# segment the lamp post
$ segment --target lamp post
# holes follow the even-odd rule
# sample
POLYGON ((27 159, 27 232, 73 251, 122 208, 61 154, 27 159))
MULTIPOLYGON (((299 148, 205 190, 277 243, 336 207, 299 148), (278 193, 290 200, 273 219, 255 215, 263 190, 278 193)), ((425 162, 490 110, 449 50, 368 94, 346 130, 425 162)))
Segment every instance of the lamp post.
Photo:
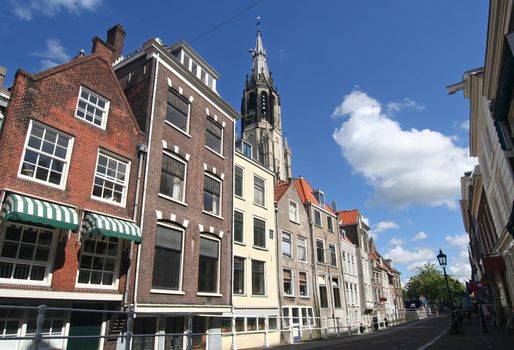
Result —
POLYGON ((443 271, 445 279, 446 287, 447 289, 450 307, 451 309, 452 303, 453 305, 452 300, 451 293, 448 282, 448 278, 446 272, 447 260, 447 256, 443 253, 441 249, 440 249, 439 253, 437 256, 438 261, 440 265, 443 269, 443 271))

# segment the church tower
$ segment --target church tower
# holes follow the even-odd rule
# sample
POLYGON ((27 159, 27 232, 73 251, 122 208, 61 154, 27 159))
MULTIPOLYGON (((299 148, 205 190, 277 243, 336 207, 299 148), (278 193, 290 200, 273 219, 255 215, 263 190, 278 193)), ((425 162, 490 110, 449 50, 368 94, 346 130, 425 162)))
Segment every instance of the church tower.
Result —
POLYGON ((252 67, 251 76, 246 78, 245 87, 243 92, 241 112, 242 116, 241 123, 241 134, 243 140, 251 145, 253 149, 253 158, 274 172, 276 181, 286 180, 292 177, 291 166, 291 151, 283 137, 280 100, 277 90, 273 85, 272 75, 267 64, 267 54, 264 48, 258 18, 257 29, 257 35, 255 49, 250 50, 252 58, 252 67))

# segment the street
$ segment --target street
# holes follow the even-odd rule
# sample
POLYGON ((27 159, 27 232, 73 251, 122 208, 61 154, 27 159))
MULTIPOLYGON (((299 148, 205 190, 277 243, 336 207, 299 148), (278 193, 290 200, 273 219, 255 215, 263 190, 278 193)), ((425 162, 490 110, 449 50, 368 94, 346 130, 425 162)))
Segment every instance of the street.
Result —
POLYGON ((449 321, 447 316, 434 316, 418 321, 411 322, 375 333, 357 336, 350 336, 307 343, 303 343, 276 347, 276 349, 340 349, 345 348, 349 349, 370 350, 382 349, 387 350, 427 350, 452 349, 457 350, 514 349, 514 331, 506 332, 504 328, 488 325, 488 333, 483 334, 478 318, 474 315, 471 325, 464 328, 465 335, 453 335, 446 332, 449 321))

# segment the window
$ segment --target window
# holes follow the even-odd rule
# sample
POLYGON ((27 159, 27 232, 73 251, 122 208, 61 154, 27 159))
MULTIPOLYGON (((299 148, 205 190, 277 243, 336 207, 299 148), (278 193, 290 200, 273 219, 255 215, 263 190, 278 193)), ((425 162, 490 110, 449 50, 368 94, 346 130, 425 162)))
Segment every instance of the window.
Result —
POLYGON ((172 290, 181 290, 182 272, 183 233, 184 231, 174 228, 157 225, 156 234, 154 260, 152 284, 152 288, 172 290))
POLYGON ((320 263, 325 263, 324 244, 325 243, 321 240, 316 240, 316 244, 317 262, 320 263))
POLYGON ((116 282, 116 273, 115 269, 118 256, 119 238, 96 234, 94 235, 85 235, 83 244, 80 250, 78 278, 78 283, 81 284, 111 286, 116 282))
POLYGON ((22 164, 20 172, 20 176, 31 178, 55 186, 64 187, 70 159, 73 140, 70 136, 61 133, 55 130, 35 122, 31 122, 25 146, 22 164))
POLYGON ((287 257, 291 257, 291 234, 290 234, 286 232, 282 232, 282 254, 287 257))
POLYGON ((239 167, 240 166, 235 166, 234 185, 235 189, 234 189, 236 197, 237 196, 242 197, 243 195, 243 168, 239 167))
POLYGON ((218 293, 219 259, 219 242, 220 241, 204 237, 200 237, 200 251, 198 279, 198 292, 218 293))
POLYGON ((330 232, 334 232, 333 222, 332 217, 331 217, 327 215, 327 223, 328 229, 330 232))
POLYGON ((292 270, 287 269, 283 269, 283 286, 284 294, 286 295, 293 296, 294 294, 294 286, 293 279, 292 270))
POLYGON ((235 328, 236 332, 244 332, 245 328, 245 319, 243 318, 241 318, 237 317, 235 321, 235 328))
POLYGON ((265 276, 264 275, 265 271, 264 262, 255 260, 252 260, 252 294, 255 295, 264 295, 265 293, 265 284, 264 280, 265 276))
POLYGON ((314 210, 314 217, 315 225, 320 226, 321 228, 322 224, 321 219, 321 214, 318 210, 314 210))
MULTIPOLYGON (((42 325, 42 335, 45 337, 56 337, 56 339, 48 339, 43 342, 47 349, 62 349, 63 343, 63 339, 58 337, 64 336, 65 322, 65 316, 63 311, 56 311, 50 310, 45 313, 45 318, 42 325)), ((37 318, 27 320, 26 331, 24 335, 28 337, 32 337, 35 335, 37 328, 37 318)))
POLYGON ((319 295, 320 299, 320 307, 323 308, 327 308, 328 306, 327 286, 326 285, 326 277, 321 275, 318 278, 319 295))
POLYGON ((222 184, 220 180, 218 180, 211 176, 204 174, 204 211, 220 216, 221 194, 221 186, 222 184))
POLYGON ((207 118, 206 133, 206 137, 205 142, 206 146, 217 153, 222 154, 223 129, 222 126, 210 118, 207 118))
POLYGON ((339 284, 339 279, 337 278, 332 278, 332 289, 333 293, 334 303, 335 308, 341 308, 341 300, 339 284))
POLYGON ((234 257, 234 283, 233 281, 234 294, 244 294, 245 290, 244 286, 245 284, 244 276, 245 264, 245 259, 240 257, 234 257))
POLYGON ((244 218, 243 213, 238 211, 234 211, 234 241, 236 242, 243 243, 244 241, 244 237, 243 224, 244 218))
POLYGON ((81 86, 75 116, 101 128, 105 128, 109 106, 109 101, 92 92, 88 90, 81 86))
POLYGON ((302 271, 298 272, 299 288, 299 292, 300 296, 307 296, 309 295, 307 277, 307 273, 305 272, 300 272, 302 271))
POLYGON ((243 153, 246 157, 252 159, 253 157, 253 150, 252 145, 251 145, 248 143, 243 141, 242 145, 243 153))
POLYGON ((306 261, 307 259, 307 239, 303 237, 297 236, 297 259, 300 261, 306 261))
POLYGON ((0 279, 15 280, 38 281, 44 281, 48 276, 50 268, 52 245, 54 237, 53 231, 47 229, 30 226, 15 224, 7 222, 2 237, 2 244, 0 256, 0 279))
POLYGON ((266 248, 266 240, 265 223, 264 221, 257 218, 254 218, 254 246, 260 247, 262 248, 266 248))
POLYGON ((18 335, 18 331, 20 327, 20 320, 22 320, 23 316, 22 310, 10 309, 4 309, 0 311, 0 349, 4 350, 11 349, 17 349, 18 340, 7 340, 4 338, 13 338, 18 335))
POLYGON ((181 96, 176 92, 174 90, 170 89, 168 93, 166 120, 167 121, 184 132, 188 133, 189 110, 190 104, 181 96))
POLYGON ((289 219, 294 222, 298 222, 299 221, 298 214, 299 216, 298 209, 298 203, 294 201, 290 200, 289 203, 289 219))
POLYGON ((262 179, 256 176, 254 176, 254 203, 258 205, 263 206, 265 205, 265 181, 262 179))
POLYGON ((93 196, 99 198, 124 205, 126 198, 128 179, 128 162, 125 162, 110 156, 100 151, 98 154, 93 190, 93 196))
POLYGON ((329 248, 331 261, 330 262, 331 266, 337 266, 337 260, 336 249, 335 245, 331 244, 329 244, 329 248))
POLYGON ((184 202, 185 183, 186 175, 186 163, 174 157, 163 154, 161 170, 160 189, 160 193, 180 202, 184 202))

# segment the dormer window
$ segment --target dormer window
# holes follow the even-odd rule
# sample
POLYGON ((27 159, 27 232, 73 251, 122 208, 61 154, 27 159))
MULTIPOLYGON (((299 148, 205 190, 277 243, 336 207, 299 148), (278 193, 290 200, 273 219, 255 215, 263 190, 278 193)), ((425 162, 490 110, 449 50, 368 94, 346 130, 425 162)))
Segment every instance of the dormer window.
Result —
POLYGON ((319 206, 323 208, 325 205, 325 196, 323 192, 318 190, 313 193, 319 204, 319 206))
POLYGON ((211 89, 215 91, 216 79, 209 73, 209 69, 205 69, 201 64, 183 50, 174 53, 174 56, 177 57, 184 66, 195 76, 211 89))

